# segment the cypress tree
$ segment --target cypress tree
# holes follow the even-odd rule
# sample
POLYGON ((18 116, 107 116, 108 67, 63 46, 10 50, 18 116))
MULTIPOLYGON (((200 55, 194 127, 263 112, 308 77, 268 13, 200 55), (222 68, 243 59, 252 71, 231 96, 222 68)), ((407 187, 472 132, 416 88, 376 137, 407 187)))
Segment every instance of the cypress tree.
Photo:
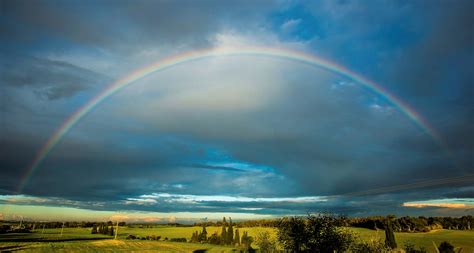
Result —
POLYGON ((234 245, 240 245, 240 238, 239 231, 238 227, 235 231, 235 236, 233 244, 234 242, 234 245))
POLYGON ((221 242, 222 244, 226 244, 227 233, 226 228, 226 220, 224 216, 223 221, 222 227, 221 238, 221 242))
POLYGON ((397 244, 395 238, 392 226, 390 221, 388 220, 386 224, 385 233, 386 238, 385 241, 386 246, 392 248, 390 249, 394 249, 397 248, 397 244))
POLYGON ((234 237, 233 232, 233 227, 231 218, 229 216, 229 227, 227 231, 227 233, 226 244, 230 245, 233 244, 233 238, 234 240, 233 235, 234 237))
POLYGON ((207 241, 207 231, 205 226, 203 226, 202 232, 200 237, 200 241, 203 242, 207 241))

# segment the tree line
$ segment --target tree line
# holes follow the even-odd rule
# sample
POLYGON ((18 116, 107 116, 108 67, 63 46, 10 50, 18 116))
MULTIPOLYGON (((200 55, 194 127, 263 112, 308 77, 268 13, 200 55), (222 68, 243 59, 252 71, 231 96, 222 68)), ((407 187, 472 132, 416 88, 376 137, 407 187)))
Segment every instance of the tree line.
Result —
MULTIPOLYGON (((474 225, 474 217, 470 215, 459 217, 426 217, 422 216, 416 217, 412 217, 406 216, 397 218, 393 215, 388 215, 392 220, 392 228, 397 232, 428 232, 432 230, 440 229, 463 230, 472 230, 474 225)), ((373 216, 375 217, 353 218, 349 219, 349 226, 366 228, 371 229, 383 229, 387 218, 382 216, 373 216)))
MULTIPOLYGON (((423 216, 415 217, 405 216, 393 219, 392 224, 393 230, 397 232, 428 232, 432 230, 440 229, 463 230, 470 230, 474 229, 474 217, 470 215, 459 217, 427 217, 423 216)), ((351 227, 361 227, 375 230, 384 228, 387 217, 383 216, 357 217, 350 218, 345 216, 339 216, 337 223, 341 226, 351 227)), ((251 220, 234 222, 234 227, 242 228, 243 227, 278 227, 279 219, 263 219, 261 220, 251 220)), ((208 221, 207 222, 195 223, 194 226, 222 226, 223 222, 219 221, 216 222, 208 221)), ((396 217, 393 215, 388 215, 388 217, 396 217)))

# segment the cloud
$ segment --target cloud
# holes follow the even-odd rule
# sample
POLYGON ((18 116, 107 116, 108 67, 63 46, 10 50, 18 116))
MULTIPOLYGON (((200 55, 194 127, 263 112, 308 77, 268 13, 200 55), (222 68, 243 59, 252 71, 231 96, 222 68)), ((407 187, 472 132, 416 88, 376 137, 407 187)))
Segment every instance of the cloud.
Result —
POLYGON ((473 209, 474 207, 474 199, 441 199, 439 200, 433 200, 419 201, 409 202, 403 203, 403 206, 408 207, 422 208, 427 207, 439 207, 444 208, 465 209, 473 209))
POLYGON ((301 23, 301 19, 290 19, 282 24, 281 27, 282 30, 287 33, 292 31, 301 23))
POLYGON ((7 87, 20 89, 25 87, 32 88, 34 92, 42 98, 52 100, 70 97, 83 90, 99 85, 111 79, 103 75, 74 65, 67 62, 53 60, 29 56, 4 53, 0 56, 4 59, 1 63, 2 73, 0 78, 0 82, 7 87))
POLYGON ((324 197, 302 197, 280 198, 276 197, 272 198, 257 198, 237 196, 228 196, 212 195, 208 196, 202 195, 182 195, 176 194, 158 193, 154 193, 149 195, 142 195, 140 199, 132 199, 137 201, 144 200, 148 200, 146 201, 157 199, 165 199, 162 201, 169 202, 188 202, 192 203, 197 202, 242 202, 246 203, 251 202, 276 202, 299 203, 310 203, 326 201, 324 197))

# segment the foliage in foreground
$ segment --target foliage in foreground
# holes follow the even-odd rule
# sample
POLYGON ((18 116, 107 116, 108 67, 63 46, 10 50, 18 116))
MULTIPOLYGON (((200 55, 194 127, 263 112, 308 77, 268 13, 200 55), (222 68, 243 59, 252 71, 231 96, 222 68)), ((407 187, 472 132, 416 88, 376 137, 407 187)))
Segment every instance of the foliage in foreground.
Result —
POLYGON ((277 243, 275 239, 273 239, 268 231, 264 231, 257 234, 255 241, 255 242, 259 249, 261 253, 269 253, 276 252, 277 250, 277 243))
POLYGON ((390 250, 383 241, 374 239, 372 239, 367 241, 355 242, 351 247, 351 248, 350 252, 355 253, 385 253, 390 252, 390 250))
POLYGON ((404 245, 404 249, 406 253, 425 253, 427 252, 425 248, 421 247, 418 250, 416 247, 413 243, 407 243, 404 245))
POLYGON ((355 237, 348 231, 339 227, 341 218, 329 215, 309 215, 306 217, 285 217, 280 220, 277 227, 278 231, 277 236, 279 241, 285 250, 293 252, 312 252, 316 253, 323 252, 342 252, 348 250, 355 241, 355 237))
POLYGON ((439 253, 455 253, 454 248, 454 246, 449 243, 450 242, 445 241, 443 242, 442 242, 438 248, 439 253))

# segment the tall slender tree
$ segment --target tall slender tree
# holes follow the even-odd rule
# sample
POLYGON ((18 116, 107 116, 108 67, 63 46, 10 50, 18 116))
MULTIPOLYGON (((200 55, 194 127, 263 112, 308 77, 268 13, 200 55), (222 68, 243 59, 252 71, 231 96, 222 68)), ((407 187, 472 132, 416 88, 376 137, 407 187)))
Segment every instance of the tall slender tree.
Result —
POLYGON ((392 249, 398 248, 397 247, 397 245, 391 222, 389 217, 386 222, 385 231, 385 235, 386 237, 385 242, 386 246, 391 248, 392 249))
POLYGON ((222 225, 221 238, 221 242, 222 244, 226 244, 227 233, 226 226, 226 220, 224 216, 222 225))
POLYGON ((199 239, 201 239, 198 241, 203 242, 207 241, 208 237, 207 239, 207 231, 205 226, 203 226, 201 234, 199 239))
POLYGON ((233 244, 234 242, 234 245, 239 245, 240 247, 240 239, 239 230, 238 227, 235 231, 235 236, 233 244))
POLYGON ((231 245, 233 244, 233 238, 234 240, 233 236, 234 236, 233 230, 233 226, 231 218, 229 216, 229 227, 227 231, 227 233, 226 244, 231 245))

